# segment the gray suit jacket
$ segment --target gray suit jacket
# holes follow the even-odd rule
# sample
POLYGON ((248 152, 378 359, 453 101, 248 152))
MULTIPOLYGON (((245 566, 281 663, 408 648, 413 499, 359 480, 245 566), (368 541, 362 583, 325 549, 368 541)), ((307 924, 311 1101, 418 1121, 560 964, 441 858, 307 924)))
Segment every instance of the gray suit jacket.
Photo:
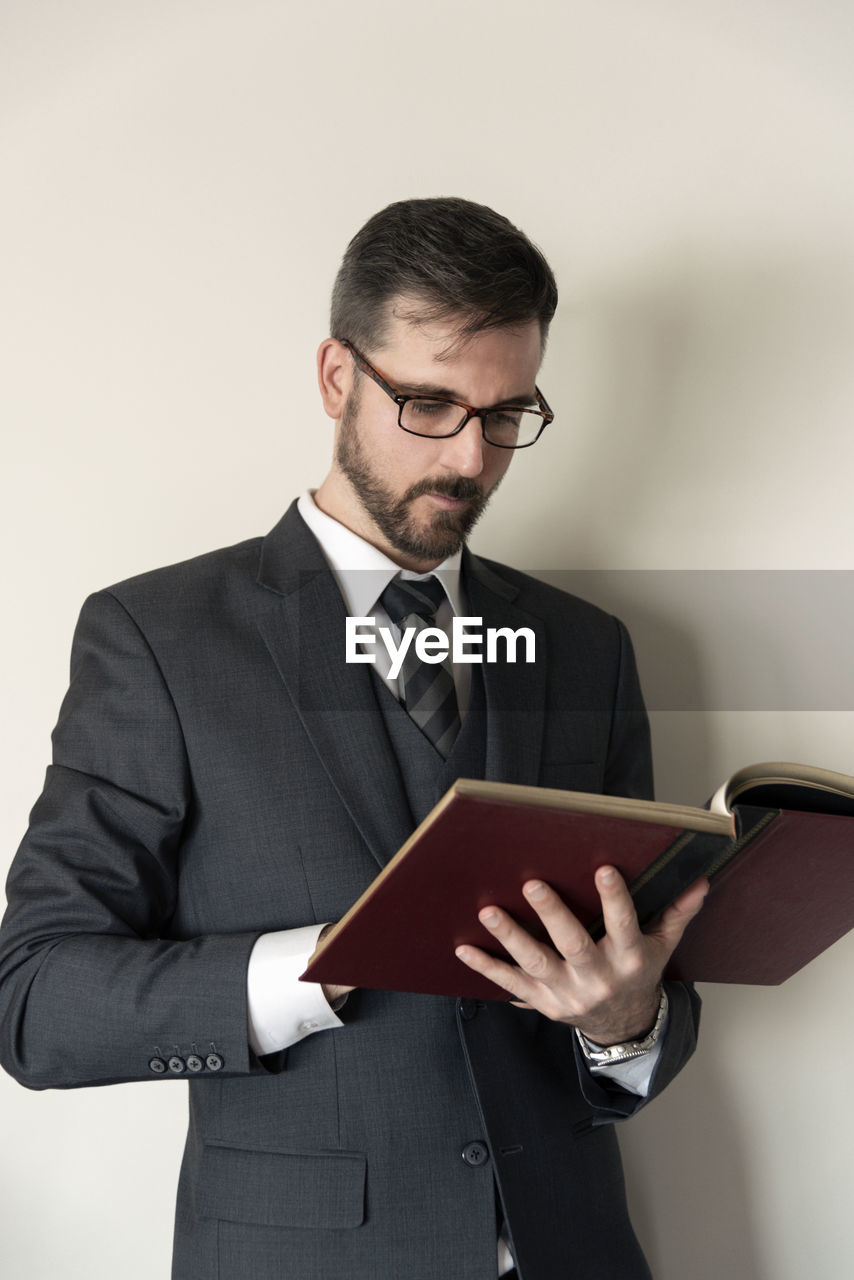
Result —
MULTIPOLYGON (((579 1063, 571 1030, 503 1005, 358 990, 346 1005, 346 1024, 259 1061, 247 1044, 246 968, 259 933, 339 918, 409 834, 411 816, 368 668, 343 662, 344 605, 316 543, 293 506, 269 536, 128 581, 91 598, 84 606, 72 653, 72 681, 54 735, 54 763, 9 877, 9 905, 0 937, 0 1001, 2 1064, 33 1089, 190 1077, 190 1126, 178 1197, 174 1274, 182 1280, 315 1279, 495 1280, 496 1181, 524 1280, 632 1280, 649 1275, 627 1217, 613 1121, 634 1112, 639 1099, 593 1080, 579 1063)), ((644 795, 651 788, 647 727, 627 635, 616 620, 525 575, 466 556, 470 610, 488 625, 535 628, 538 663, 484 668, 488 723, 485 776, 515 782, 644 795)), ((666 1085, 693 1050, 697 1013, 691 991, 671 985, 671 1025, 651 1094, 666 1085)))

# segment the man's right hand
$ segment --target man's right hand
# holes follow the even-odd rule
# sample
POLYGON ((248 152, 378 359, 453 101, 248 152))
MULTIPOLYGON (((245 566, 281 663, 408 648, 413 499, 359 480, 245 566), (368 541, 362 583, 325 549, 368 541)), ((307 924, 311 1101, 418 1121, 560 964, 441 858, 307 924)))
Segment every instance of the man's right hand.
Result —
MULTIPOLYGON (((337 1012, 343 1007, 347 997, 355 988, 350 986, 322 983, 323 994, 333 1011, 337 1012)), ((317 954, 320 944, 334 926, 331 922, 325 926, 318 939, 318 946, 312 955, 311 960, 317 954)))

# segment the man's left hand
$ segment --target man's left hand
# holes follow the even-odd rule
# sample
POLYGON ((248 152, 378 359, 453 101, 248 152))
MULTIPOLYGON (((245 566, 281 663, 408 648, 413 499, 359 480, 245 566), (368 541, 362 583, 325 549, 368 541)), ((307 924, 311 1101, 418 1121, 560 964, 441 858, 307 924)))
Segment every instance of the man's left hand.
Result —
POLYGON ((478 913, 480 922, 516 962, 516 967, 473 946, 461 946, 455 954, 468 966, 511 993, 518 1007, 535 1009, 551 1019, 572 1024, 594 1043, 605 1046, 637 1039, 647 1033, 655 1020, 662 972, 689 922, 699 911, 708 889, 708 881, 702 878, 677 898, 651 929, 642 933, 627 885, 614 867, 600 866, 594 878, 602 904, 605 935, 596 943, 559 896, 541 880, 528 881, 522 891, 544 926, 553 945, 540 942, 498 906, 487 906, 478 913))

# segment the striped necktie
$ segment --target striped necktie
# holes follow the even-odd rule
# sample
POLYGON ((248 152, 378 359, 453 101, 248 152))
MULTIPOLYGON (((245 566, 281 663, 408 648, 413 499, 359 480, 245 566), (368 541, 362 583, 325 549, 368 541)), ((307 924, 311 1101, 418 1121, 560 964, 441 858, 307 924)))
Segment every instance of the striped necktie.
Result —
POLYGON ((406 653, 400 672, 401 702, 412 719, 442 756, 447 758, 460 727, 460 718, 453 676, 446 662, 423 663, 415 651, 417 634, 435 625, 435 613, 446 596, 441 583, 434 577, 417 581, 401 579, 399 575, 389 583, 379 600, 392 622, 402 631, 413 627, 417 630, 406 653))

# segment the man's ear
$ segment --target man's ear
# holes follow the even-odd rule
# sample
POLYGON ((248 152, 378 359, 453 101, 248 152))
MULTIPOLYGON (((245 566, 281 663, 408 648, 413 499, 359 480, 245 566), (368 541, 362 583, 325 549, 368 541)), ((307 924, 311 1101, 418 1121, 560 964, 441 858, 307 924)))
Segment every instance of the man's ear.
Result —
POLYGON ((318 385, 324 410, 331 419, 340 420, 352 386, 353 378, 353 362, 348 350, 342 343, 335 339, 329 337, 318 348, 317 359, 318 385))

